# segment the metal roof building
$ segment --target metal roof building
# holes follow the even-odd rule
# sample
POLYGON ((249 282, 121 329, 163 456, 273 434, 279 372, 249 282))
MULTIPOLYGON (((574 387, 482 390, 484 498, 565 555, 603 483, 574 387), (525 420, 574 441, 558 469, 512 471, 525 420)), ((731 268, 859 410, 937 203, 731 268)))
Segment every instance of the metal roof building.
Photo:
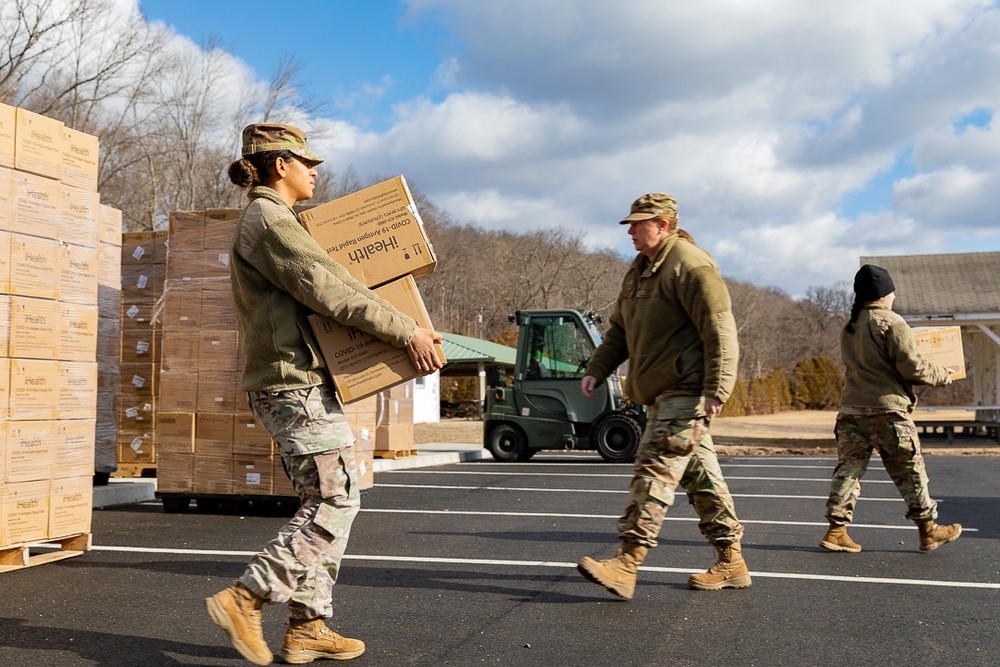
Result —
POLYGON ((975 406, 960 406, 976 410, 978 420, 1000 421, 1000 399, 997 394, 1000 383, 1000 252, 928 255, 861 257, 861 264, 874 264, 889 270, 896 288, 896 298, 893 309, 912 325, 925 326, 961 326, 967 355, 972 360, 975 406))

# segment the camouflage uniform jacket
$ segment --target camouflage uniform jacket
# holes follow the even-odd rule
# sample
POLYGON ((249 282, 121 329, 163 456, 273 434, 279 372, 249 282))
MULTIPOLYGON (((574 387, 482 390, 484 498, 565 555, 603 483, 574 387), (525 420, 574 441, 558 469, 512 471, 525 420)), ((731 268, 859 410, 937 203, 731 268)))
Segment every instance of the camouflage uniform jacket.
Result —
POLYGON ((947 370, 923 357, 917 349, 912 331, 902 317, 882 304, 868 303, 862 307, 855 325, 855 333, 841 332, 841 353, 846 372, 840 403, 841 408, 874 408, 907 412, 912 411, 917 399, 912 390, 912 384, 944 385, 948 377, 947 370))
POLYGON ((234 233, 230 267, 233 294, 245 360, 241 387, 247 391, 277 391, 319 385, 326 379, 325 366, 307 318, 312 313, 318 313, 377 336, 398 347, 404 347, 414 335, 417 325, 413 319, 402 313, 351 276, 343 266, 328 257, 318 244, 301 225, 295 213, 272 189, 260 186, 249 191, 250 202, 244 210, 234 233))
POLYGON ((586 373, 603 382, 627 357, 630 363, 624 391, 633 400, 649 406, 664 392, 682 395, 705 395, 726 402, 735 386, 738 357, 738 338, 729 294, 718 267, 708 253, 674 233, 666 238, 652 262, 639 253, 624 277, 620 294, 604 340, 589 362, 586 373))

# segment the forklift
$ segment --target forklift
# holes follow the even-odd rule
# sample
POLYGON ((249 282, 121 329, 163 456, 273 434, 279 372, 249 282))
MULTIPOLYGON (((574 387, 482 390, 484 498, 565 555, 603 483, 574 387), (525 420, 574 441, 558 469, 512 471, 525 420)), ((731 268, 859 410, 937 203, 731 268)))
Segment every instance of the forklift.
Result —
POLYGON ((620 463, 633 461, 646 421, 645 408, 628 400, 623 393, 620 378, 616 372, 596 388, 597 398, 586 398, 579 388, 591 356, 601 341, 594 313, 573 309, 546 309, 542 310, 518 310, 510 319, 520 327, 513 378, 508 378, 501 367, 493 368, 487 375, 487 388, 483 414, 484 428, 484 446, 498 462, 525 462, 540 450, 595 450, 608 462, 620 463))

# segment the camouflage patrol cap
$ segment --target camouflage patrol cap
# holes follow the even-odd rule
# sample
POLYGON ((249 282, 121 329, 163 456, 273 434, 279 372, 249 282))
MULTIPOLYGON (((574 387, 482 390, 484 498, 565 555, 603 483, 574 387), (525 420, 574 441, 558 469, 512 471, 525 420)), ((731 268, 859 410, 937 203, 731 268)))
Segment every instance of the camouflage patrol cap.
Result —
POLYGON ((660 193, 650 193, 642 196, 633 202, 629 216, 620 221, 620 224, 629 224, 633 222, 648 220, 658 218, 664 218, 672 221, 677 219, 677 203, 675 198, 671 195, 660 193))
POLYGON ((323 162, 323 158, 309 149, 307 145, 305 132, 297 127, 281 124, 262 123, 248 125, 242 132, 242 156, 246 157, 252 154, 278 150, 289 150, 297 156, 316 164, 323 162))

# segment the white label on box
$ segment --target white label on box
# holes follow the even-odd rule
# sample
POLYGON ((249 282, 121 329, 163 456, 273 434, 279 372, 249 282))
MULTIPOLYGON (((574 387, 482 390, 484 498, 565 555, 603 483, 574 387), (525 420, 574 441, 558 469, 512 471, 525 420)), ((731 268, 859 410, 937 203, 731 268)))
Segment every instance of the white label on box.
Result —
POLYGON ((221 341, 216 340, 212 340, 214 341, 211 341, 211 345, 216 346, 217 346, 221 345, 221 341))
POLYGON ((132 379, 132 383, 135 387, 139 388, 143 387, 145 383, 145 379, 139 376, 134 375, 132 379))
POLYGON ((220 403, 224 402, 224 397, 215 397, 214 400, 215 402, 220 403))
POLYGON ((144 256, 145 252, 143 247, 139 246, 138 245, 132 254, 133 259, 140 260, 144 256))
POLYGON ((218 261, 222 264, 227 267, 229 266, 229 253, 220 253, 218 256, 218 261))
POLYGON ((143 354, 149 351, 150 345, 147 341, 138 341, 136 345, 136 350, 137 354, 143 354))
POLYGON ((137 281, 136 287, 140 289, 144 289, 148 283, 148 277, 145 275, 140 275, 137 281))
POLYGON ((141 449, 143 442, 141 438, 137 437, 131 442, 130 447, 137 453, 141 453, 141 449))
POLYGON ((139 413, 138 408, 134 407, 128 407, 125 412, 127 417, 132 418, 136 418, 139 413))
POLYGON ((134 319, 139 312, 139 308, 133 304, 126 312, 126 314, 130 319, 134 319))
POLYGON ((361 428, 361 438, 367 440, 369 439, 369 430, 365 427, 361 428))
POLYGON ((246 473, 246 481, 247 485, 261 485, 261 473, 246 473))

